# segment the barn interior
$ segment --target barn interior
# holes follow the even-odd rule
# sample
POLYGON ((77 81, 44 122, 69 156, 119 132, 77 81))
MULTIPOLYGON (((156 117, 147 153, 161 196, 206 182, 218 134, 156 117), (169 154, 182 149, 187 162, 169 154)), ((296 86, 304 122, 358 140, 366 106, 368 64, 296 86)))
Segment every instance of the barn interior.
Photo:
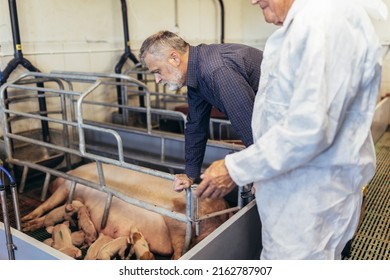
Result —
MULTIPOLYGON (((109 213, 110 199, 116 197, 126 202, 175 219, 186 225, 186 243, 181 259, 225 259, 250 260, 259 259, 261 250, 260 225, 255 201, 248 186, 241 186, 225 197, 229 207, 224 212, 198 216, 195 210, 197 203, 190 188, 186 192, 187 209, 184 215, 160 206, 133 199, 105 184, 104 179, 97 183, 70 176, 65 172, 93 161, 104 178, 101 164, 110 164, 172 181, 175 174, 184 173, 184 131, 188 112, 186 90, 173 91, 155 82, 154 76, 139 62, 138 53, 144 38, 160 30, 167 29, 179 34, 192 45, 203 43, 243 43, 263 50, 267 37, 277 28, 264 22, 261 13, 246 0, 150 0, 146 1, 120 0, 111 1, 75 0, 66 1, 54 0, 30 1, 0 0, 0 17, 1 123, 0 142, 1 180, 0 259, 73 259, 42 242, 51 236, 44 228, 25 233, 21 229, 20 218, 34 210, 49 196, 48 189, 51 182, 59 176, 81 184, 105 192, 108 198, 103 217, 109 213), (212 216, 230 213, 231 217, 195 246, 189 247, 190 237, 198 224, 212 216)), ((345 260, 390 260, 390 184, 389 180, 390 128, 390 37, 389 22, 378 22, 374 23, 383 45, 383 67, 380 91, 371 129, 377 154, 377 172, 366 189, 364 217, 345 255, 345 260)), ((225 115, 213 109, 210 122, 210 133, 203 165, 203 171, 214 161, 244 148, 225 115)), ((171 256, 156 256, 161 260, 171 256)), ((385 0, 386 5, 390 8, 390 0, 385 0)))

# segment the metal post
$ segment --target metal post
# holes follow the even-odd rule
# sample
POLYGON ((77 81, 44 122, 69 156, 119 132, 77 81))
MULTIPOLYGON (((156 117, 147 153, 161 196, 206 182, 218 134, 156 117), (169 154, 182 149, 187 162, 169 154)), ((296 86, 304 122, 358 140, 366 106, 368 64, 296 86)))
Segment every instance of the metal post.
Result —
MULTIPOLYGON (((130 44, 129 29, 128 25, 127 8, 126 0, 121 0, 121 7, 123 23, 124 41, 124 53, 123 53, 115 67, 115 73, 120 74, 122 71, 122 69, 128 58, 135 64, 139 64, 139 60, 136 57, 131 51, 130 44)), ((122 96, 121 92, 120 79, 116 79, 117 84, 117 93, 118 105, 124 105, 123 103, 122 96)), ((144 108, 144 98, 140 95, 140 106, 144 108)), ((142 81, 142 74, 138 74, 137 79, 142 81)), ((118 109, 119 114, 122 114, 122 108, 118 109)))
MULTIPOLYGON (((13 39, 14 47, 14 58, 8 63, 6 67, 3 71, 0 83, 0 86, 4 84, 8 79, 12 72, 20 65, 21 65, 31 72, 41 72, 35 67, 34 67, 30 61, 23 57, 19 26, 18 22, 18 18, 16 0, 9 0, 9 7, 11 23, 13 39)), ((38 91, 38 101, 39 105, 40 115, 47 117, 46 99, 43 95, 43 93, 38 91)), ((41 121, 42 129, 42 137, 45 142, 50 142, 49 130, 47 121, 41 121)), ((38 81, 37 86, 43 89, 44 84, 38 81)), ((6 122, 9 127, 9 130, 11 130, 10 122, 6 122)), ((7 99, 7 92, 5 92, 5 96, 7 99)), ((7 108, 8 108, 8 103, 6 104, 7 108)))
POLYGON ((222 45, 224 43, 225 31, 225 13, 223 0, 219 0, 219 2, 221 10, 221 41, 222 45))
POLYGON ((5 233, 7 249, 8 251, 9 260, 15 260, 15 257, 14 252, 15 246, 13 244, 12 236, 11 231, 9 220, 7 205, 6 196, 6 191, 4 186, 0 184, 0 191, 1 201, 3 216, 5 233))

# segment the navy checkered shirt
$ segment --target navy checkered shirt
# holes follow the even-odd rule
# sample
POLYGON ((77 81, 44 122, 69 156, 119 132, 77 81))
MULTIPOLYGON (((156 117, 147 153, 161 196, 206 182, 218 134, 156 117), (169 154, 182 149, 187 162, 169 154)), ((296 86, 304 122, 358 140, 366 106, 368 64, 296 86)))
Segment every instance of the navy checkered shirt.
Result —
POLYGON ((255 95, 258 89, 260 74, 260 67, 262 59, 262 51, 255 48, 240 44, 203 44, 196 46, 190 46, 186 82, 189 108, 185 133, 185 173, 191 178, 199 179, 209 133, 210 112, 213 106, 226 115, 230 121, 233 129, 246 147, 253 143, 251 120, 253 110, 255 95))

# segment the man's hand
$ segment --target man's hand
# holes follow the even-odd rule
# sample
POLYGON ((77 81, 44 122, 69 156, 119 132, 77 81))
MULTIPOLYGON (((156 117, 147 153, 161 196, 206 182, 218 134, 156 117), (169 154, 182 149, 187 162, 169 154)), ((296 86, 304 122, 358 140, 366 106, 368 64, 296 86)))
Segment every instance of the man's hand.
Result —
POLYGON ((175 178, 173 185, 173 189, 178 192, 180 192, 187 188, 188 188, 194 183, 192 179, 190 178, 185 174, 177 174, 176 173, 175 178))
POLYGON ((202 182, 198 186, 195 192, 195 196, 201 199, 209 198, 212 199, 222 198, 223 197, 233 190, 236 185, 230 176, 227 169, 225 165, 225 160, 219 160, 212 163, 208 169, 201 175, 202 182))

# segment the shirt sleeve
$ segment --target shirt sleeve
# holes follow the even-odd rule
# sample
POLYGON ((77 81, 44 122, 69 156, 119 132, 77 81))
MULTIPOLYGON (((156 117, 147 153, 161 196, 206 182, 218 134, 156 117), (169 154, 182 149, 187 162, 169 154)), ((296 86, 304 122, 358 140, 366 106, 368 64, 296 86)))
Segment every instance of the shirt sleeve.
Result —
POLYGON ((204 100, 196 96, 192 89, 188 87, 188 97, 189 111, 187 116, 187 120, 185 132, 185 172, 188 177, 196 179, 200 176, 201 168, 203 162, 207 141, 208 140, 209 126, 210 115, 212 106, 204 100))
POLYGON ((233 180, 240 185, 271 179, 296 168, 307 164, 317 156, 331 146, 342 124, 346 110, 352 101, 358 78, 356 74, 362 66, 357 57, 364 57, 356 43, 359 39, 355 37, 358 32, 353 33, 348 31, 350 27, 345 25, 343 19, 330 18, 326 22, 315 19, 318 24, 297 20, 292 24, 283 45, 271 46, 280 49, 280 57, 275 60, 274 69, 262 69, 262 72, 270 71, 269 79, 264 93, 266 97, 262 105, 255 103, 255 107, 261 106, 261 112, 255 110, 255 118, 264 118, 273 123, 267 130, 263 129, 263 133, 257 133, 255 144, 239 152, 226 156, 226 165, 233 180), (288 93, 279 91, 284 89, 289 89, 288 93), (288 96, 284 104, 283 95, 288 96), (274 98, 281 95, 279 99, 274 98))
POLYGON ((226 114, 233 128, 238 135, 245 146, 249 146, 253 143, 253 139, 251 125, 251 121, 255 96, 255 92, 242 75, 233 69, 225 66, 220 68, 213 73, 213 94, 219 97, 226 110, 226 114))

